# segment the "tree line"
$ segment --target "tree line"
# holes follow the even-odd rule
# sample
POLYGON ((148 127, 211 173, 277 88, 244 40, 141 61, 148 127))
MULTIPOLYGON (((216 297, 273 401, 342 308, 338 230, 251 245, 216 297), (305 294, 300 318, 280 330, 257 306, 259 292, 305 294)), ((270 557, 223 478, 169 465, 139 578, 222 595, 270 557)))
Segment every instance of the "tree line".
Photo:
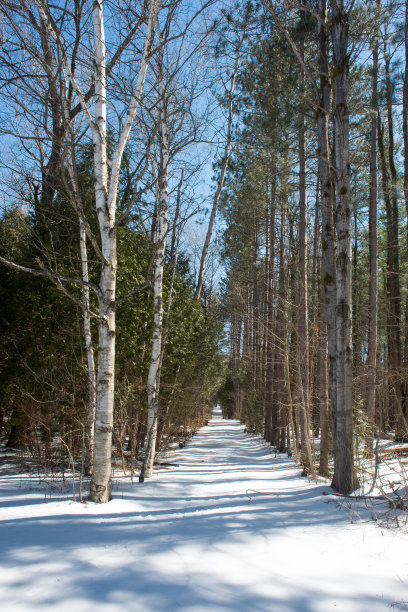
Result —
POLYGON ((222 237, 223 256, 228 273, 223 292, 224 307, 229 319, 229 372, 222 394, 225 413, 243 419, 251 430, 261 434, 280 451, 297 455, 307 473, 332 477, 332 487, 346 494, 358 487, 354 458, 364 443, 366 455, 373 456, 373 440, 385 434, 400 442, 408 441, 407 349, 408 345, 407 304, 408 86, 408 4, 399 2, 347 2, 339 1, 293 2, 265 0, 262 7, 253 7, 252 19, 256 32, 247 48, 247 60, 238 76, 236 139, 221 208, 226 228, 222 237), (320 437, 319 456, 314 451, 314 439, 320 437))
POLYGON ((391 1, 320 0, 247 2, 226 8, 218 1, 153 0, 50 3, 46 0, 15 3, 1 0, 0 95, 0 130, 4 144, 1 179, 4 210, 1 220, 2 364, 2 431, 10 446, 27 448, 49 460, 55 451, 81 463, 90 477, 90 500, 107 502, 111 495, 112 451, 140 470, 140 482, 151 475, 157 449, 205 422, 217 397, 227 416, 239 418, 282 452, 294 453, 308 474, 332 475, 332 487, 346 494, 358 487, 354 458, 361 442, 371 457, 374 440, 384 433, 403 443, 408 439, 408 298, 406 270, 408 195, 408 4, 391 1), (194 278, 186 248, 189 220, 201 211, 199 176, 207 161, 203 152, 210 141, 217 151, 208 227, 194 278), (205 275, 218 214, 222 216, 218 243, 226 273, 219 300, 205 275), (224 330, 228 338, 228 356, 220 347, 224 330), (321 438, 317 461, 314 440, 321 438))
POLYGON ((5 205, 0 227, 3 239, 1 248, 2 394, 1 426, 9 447, 28 448, 48 463, 56 456, 80 463, 90 477, 90 500, 103 503, 111 498, 112 453, 140 469, 140 482, 151 475, 156 454, 166 443, 187 437, 207 420, 224 368, 219 351, 220 323, 210 293, 203 284, 197 289, 190 270, 184 235, 189 219, 199 211, 196 193, 199 168, 205 161, 196 148, 213 119, 204 95, 215 75, 206 65, 214 38, 213 0, 196 3, 193 8, 181 0, 124 2, 75 0, 69 3, 37 0, 17 4, 1 1, 2 43, 0 53, 1 132, 5 146, 2 162, 2 192, 5 205))

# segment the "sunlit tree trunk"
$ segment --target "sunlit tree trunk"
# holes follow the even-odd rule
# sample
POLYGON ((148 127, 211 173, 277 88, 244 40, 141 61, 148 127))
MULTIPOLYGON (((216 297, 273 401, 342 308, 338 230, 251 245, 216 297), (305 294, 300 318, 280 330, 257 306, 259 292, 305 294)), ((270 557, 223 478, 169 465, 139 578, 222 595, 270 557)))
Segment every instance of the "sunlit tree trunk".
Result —
POLYGON ((163 330, 163 279, 165 259, 165 253, 168 225, 168 215, 167 211, 168 189, 169 141, 166 95, 162 73, 163 67, 161 58, 159 68, 160 122, 160 157, 158 179, 156 237, 154 261, 154 275, 153 292, 154 310, 152 351, 147 383, 148 407, 148 423, 145 455, 139 479, 140 483, 152 475, 155 454, 158 423, 159 393, 160 389, 160 376, 163 356, 162 352, 163 330))
POLYGON ((348 34, 349 30, 348 15, 343 0, 337 2, 331 0, 332 18, 334 106, 335 152, 334 180, 335 184, 335 209, 337 244, 336 261, 337 296, 336 311, 337 343, 337 403, 335 409, 336 433, 334 441, 334 471, 332 486, 341 493, 348 494, 356 488, 356 479, 354 470, 352 400, 352 302, 351 279, 351 205, 350 182, 349 147, 348 78, 348 34))
POLYGON ((88 368, 88 414, 85 432, 85 445, 86 449, 85 464, 85 471, 87 475, 91 475, 93 470, 94 444, 94 435, 96 408, 96 374, 94 352, 91 328, 90 307, 88 259, 86 241, 86 231, 82 219, 80 219, 80 249, 81 255, 82 277, 84 283, 82 297, 84 310, 83 315, 84 335, 88 368))
POLYGON ((103 0, 95 0, 93 5, 95 92, 95 119, 93 126, 95 201, 101 239, 101 252, 103 259, 99 285, 99 306, 97 392, 97 404, 95 425, 94 464, 90 488, 90 500, 96 502, 107 502, 111 497, 111 461, 114 397, 115 351, 115 297, 117 264, 116 241, 116 207, 121 163, 123 154, 144 88, 144 84, 154 37, 154 29, 160 5, 160 0, 151 0, 144 47, 135 88, 111 162, 109 181, 108 176, 106 107, 107 100, 106 83, 106 50, 103 15, 103 0))

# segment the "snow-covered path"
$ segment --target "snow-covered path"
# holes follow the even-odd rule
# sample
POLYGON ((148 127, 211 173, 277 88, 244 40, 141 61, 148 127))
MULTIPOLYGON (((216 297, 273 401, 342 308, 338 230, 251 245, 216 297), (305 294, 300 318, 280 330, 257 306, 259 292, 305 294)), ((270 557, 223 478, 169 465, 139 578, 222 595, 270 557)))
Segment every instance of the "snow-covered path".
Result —
MULTIPOLYGON (((351 524, 347 513, 321 495, 323 488, 299 477, 299 472, 288 458, 274 458, 261 442, 247 435, 238 421, 224 421, 216 414, 207 427, 198 432, 189 445, 171 457, 179 466, 157 472, 153 478, 142 485, 122 480, 116 487, 114 500, 106 505, 78 504, 65 500, 45 502, 40 489, 26 490, 20 478, 0 477, 0 607, 1 611, 32 612, 50 610, 57 612, 326 612, 333 610, 344 612, 372 612, 389 609, 390 603, 408 601, 408 538, 404 534, 381 529, 373 524, 351 524)), ((398 605, 394 609, 408 609, 398 605)))

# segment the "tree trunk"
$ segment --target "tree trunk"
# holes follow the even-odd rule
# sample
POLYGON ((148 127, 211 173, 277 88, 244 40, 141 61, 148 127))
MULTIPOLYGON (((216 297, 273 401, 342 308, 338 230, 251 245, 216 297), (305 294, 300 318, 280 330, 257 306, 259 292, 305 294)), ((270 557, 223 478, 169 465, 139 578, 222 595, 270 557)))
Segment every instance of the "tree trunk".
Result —
POLYGON ((337 347, 335 314, 336 292, 334 224, 333 213, 332 186, 330 166, 329 133, 329 116, 331 108, 331 84, 329 78, 327 22, 327 0, 319 0, 319 12, 321 19, 318 25, 319 63, 320 79, 320 99, 319 112, 317 121, 319 160, 319 172, 321 188, 322 255, 321 281, 323 286, 325 308, 323 312, 326 320, 329 366, 329 395, 332 412, 335 413, 337 398, 337 347))
POLYGON ((279 258, 279 271, 276 316, 274 337, 275 365, 275 371, 274 384, 275 388, 272 415, 272 438, 271 443, 281 452, 285 452, 286 446, 283 437, 283 431, 286 427, 288 418, 287 409, 288 411, 287 391, 285 384, 285 356, 287 348, 287 299, 285 250, 286 246, 286 236, 287 196, 285 192, 281 194, 280 235, 279 258))
MULTIPOLYGON (((378 170, 377 163, 378 147, 377 143, 378 127, 378 34, 376 30, 373 42, 373 72, 372 76, 371 119, 370 146, 371 151, 370 158, 370 192, 369 215, 369 256, 370 274, 369 297, 369 317, 367 367, 368 372, 367 399, 368 432, 366 436, 365 449, 367 455, 371 456, 373 452, 373 437, 375 429, 376 399, 377 323, 378 301, 378 170)), ((379 11, 379 0, 377 0, 376 7, 379 11)), ((378 15, 375 21, 378 25, 378 15)))
POLYGON ((161 368, 163 356, 162 351, 163 327, 163 278, 165 258, 165 252, 168 224, 167 208, 168 188, 169 142, 169 135, 167 121, 166 95, 162 73, 163 67, 161 57, 159 68, 160 72, 159 79, 160 107, 160 162, 158 183, 157 222, 157 236, 155 248, 155 267, 153 293, 154 305, 154 314, 152 352, 147 383, 148 407, 148 422, 147 441, 144 460, 138 482, 143 482, 145 478, 149 478, 152 474, 155 454, 158 422, 158 412, 161 368))
POLYGON ((88 262, 86 242, 86 231, 82 219, 80 219, 80 247, 82 267, 82 279, 84 282, 82 293, 82 297, 84 310, 83 314, 84 334, 88 368, 88 416, 86 425, 85 438, 86 451, 85 462, 85 473, 91 476, 93 469, 94 443, 94 435, 96 408, 96 377, 94 353, 91 329, 91 321, 89 312, 90 308, 89 281, 88 262))
POLYGON ((114 392, 115 338, 115 315, 113 307, 116 287, 116 233, 113 226, 115 220, 109 214, 107 201, 108 181, 106 130, 106 55, 102 0, 95 0, 93 10, 95 53, 94 51, 95 69, 95 128, 93 132, 95 188, 95 201, 101 236, 101 248, 104 259, 100 279, 98 342, 97 397, 94 450, 94 466, 90 489, 90 501, 106 502, 111 499, 111 459, 114 392))
POLYGON ((307 243, 306 233, 307 225, 306 175, 306 156, 305 123, 303 113, 300 120, 299 135, 299 290, 298 323, 298 366, 300 374, 301 388, 300 424, 301 430, 301 461, 305 471, 315 475, 315 469, 311 450, 309 417, 310 405, 309 339, 308 314, 307 243))
POLYGON ((275 295, 274 286, 275 260, 275 240, 276 194, 276 168, 273 168, 274 175, 272 178, 272 183, 270 201, 269 227, 267 229, 269 236, 268 286, 267 299, 268 299, 267 316, 267 337, 266 360, 266 379, 265 402, 265 438, 267 442, 272 442, 272 418, 274 390, 273 372, 274 370, 274 348, 275 344, 274 333, 274 299, 275 295))
MULTIPOLYGON (((403 140, 404 156, 404 196, 406 216, 408 221, 408 0, 406 0, 405 5, 404 43, 405 51, 405 66, 403 86, 402 113, 403 140)), ((407 365, 408 355, 408 296, 407 294, 405 310, 405 335, 404 358, 404 365, 407 365)), ((408 248, 408 224, 407 222, 406 234, 406 238, 407 250, 408 248)))
MULTIPOLYGON (((89 278, 87 246, 86 245, 86 228, 81 213, 79 213, 79 238, 81 262, 82 278, 83 283, 82 290, 83 322, 84 336, 88 368, 88 413, 85 428, 85 473, 91 476, 93 469, 94 443, 95 416, 96 414, 96 374, 93 343, 91 328, 90 305, 89 278)), ((69 175, 71 180, 72 198, 73 203, 78 212, 82 209, 79 198, 80 198, 74 159, 73 144, 73 140, 74 136, 69 127, 68 130, 72 140, 68 147, 68 155, 67 153, 69 175)))
POLYGON ((318 363, 319 391, 319 409, 320 431, 320 443, 319 466, 318 472, 320 476, 329 477, 329 420, 328 383, 327 360, 327 316, 325 312, 327 307, 324 297, 324 286, 321 282, 320 309, 320 313, 321 323, 320 323, 318 363))
POLYGON ((143 91, 146 74, 154 38, 154 30, 160 6, 160 0, 151 0, 145 41, 136 84, 111 162, 109 184, 108 178, 106 107, 106 49, 103 16, 103 0, 95 0, 93 5, 95 90, 95 121, 92 125, 94 156, 95 201, 101 239, 101 252, 103 259, 99 285, 99 310, 97 392, 97 402, 95 426, 94 465, 90 488, 90 500, 96 502, 107 502, 111 497, 111 464, 114 394, 115 360, 115 298, 117 265, 116 242, 116 207, 121 163, 123 154, 143 91))
POLYGON ((408 440, 408 429, 407 416, 404 404, 404 397, 401 370, 402 359, 401 350, 401 299, 399 253, 399 221, 397 185, 397 173, 394 160, 394 134, 392 110, 393 100, 393 91, 390 72, 390 58, 385 45, 384 51, 385 59, 386 93, 386 98, 388 133, 388 158, 391 181, 389 192, 390 207, 387 213, 387 255, 388 271, 387 280, 389 296, 388 321, 390 342, 389 353, 394 392, 395 412, 395 435, 397 440, 402 442, 408 440))
MULTIPOLYGON (((327 0, 319 0, 318 44, 319 56, 320 86, 320 99, 317 123, 319 159, 319 174, 321 189, 322 258, 321 263, 322 302, 323 306, 321 314, 323 318, 324 330, 320 339, 320 400, 321 430, 327 431, 325 421, 328 414, 328 402, 330 398, 331 413, 335 413, 337 398, 337 348, 335 311, 336 289, 335 266, 335 248, 333 214, 332 187, 330 167, 329 134, 329 116, 331 108, 331 86, 329 74, 327 22, 327 13, 328 7, 327 0), (326 374, 326 344, 328 357, 328 378, 326 374), (328 390, 321 387, 328 383, 328 390), (326 401, 327 406, 321 405, 326 401)), ((328 465, 325 452, 319 468, 319 473, 327 473, 328 465)))
POLYGON ((336 265, 337 294, 336 309, 337 347, 337 404, 335 408, 336 435, 334 442, 334 471, 332 487, 342 493, 347 494, 353 491, 357 485, 354 469, 353 442, 352 395, 352 302, 351 279, 351 208, 349 152, 348 85, 348 55, 347 51, 349 23, 343 0, 337 2, 331 0, 332 14, 332 23, 334 90, 335 167, 335 209, 337 242, 336 265))

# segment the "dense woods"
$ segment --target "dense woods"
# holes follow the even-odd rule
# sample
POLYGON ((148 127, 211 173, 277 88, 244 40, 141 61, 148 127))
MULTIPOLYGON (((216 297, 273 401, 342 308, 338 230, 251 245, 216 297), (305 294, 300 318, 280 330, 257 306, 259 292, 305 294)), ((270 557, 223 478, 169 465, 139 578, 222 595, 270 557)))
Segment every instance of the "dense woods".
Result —
POLYGON ((84 1, 53 5, 40 1, 16 6, 6 2, 1 4, 4 27, 1 58, 2 82, 2 132, 8 150, 4 159, 4 213, 1 223, 2 239, 2 428, 9 447, 29 449, 41 467, 67 462, 79 464, 91 477, 90 499, 101 502, 111 499, 111 452, 131 474, 142 465, 141 479, 151 474, 155 453, 171 441, 186 439, 207 420, 224 367, 218 350, 220 323, 210 300, 203 304, 194 299, 194 283, 183 245, 183 228, 197 209, 192 191, 202 160, 190 161, 202 134, 206 113, 197 102, 205 75, 199 59, 211 33, 203 24, 212 1, 190 10, 183 2, 91 3, 84 1))
POLYGON ((332 486, 345 494, 357 488, 353 454, 359 452, 357 444, 365 441, 367 455, 372 453, 374 435, 388 434, 401 442, 407 441, 407 354, 406 215, 404 186, 407 179, 407 72, 403 70, 407 41, 407 11, 402 3, 277 3, 264 1, 265 12, 254 15, 258 27, 248 46, 249 59, 239 77, 239 95, 236 102, 239 121, 222 207, 226 228, 222 239, 224 260, 228 273, 223 295, 224 306, 229 315, 230 354, 228 379, 223 392, 225 412, 243 419, 252 431, 260 433, 282 452, 295 453, 307 473, 333 474, 332 486), (319 456, 313 441, 320 435, 319 456))
POLYGON ((29 454, 33 466, 56 471, 69 464, 90 477, 90 500, 103 503, 111 498, 112 460, 142 482, 152 474, 157 452, 188 438, 207 421, 213 405, 219 401, 225 417, 238 419, 282 453, 293 455, 307 475, 331 477, 333 488, 347 495, 359 486, 354 460, 362 448, 369 458, 380 434, 408 443, 408 4, 399 2, 324 0, 241 3, 227 8, 215 0, 192 3, 176 0, 33 2, 0 0, 0 106, 2 214, 0 221, 1 435, 7 447, 29 454), (209 272, 209 261, 220 253, 223 279, 217 283, 209 272), (199 253, 191 243, 207 211, 199 253), (209 196, 203 186, 211 162, 214 174, 209 196))

